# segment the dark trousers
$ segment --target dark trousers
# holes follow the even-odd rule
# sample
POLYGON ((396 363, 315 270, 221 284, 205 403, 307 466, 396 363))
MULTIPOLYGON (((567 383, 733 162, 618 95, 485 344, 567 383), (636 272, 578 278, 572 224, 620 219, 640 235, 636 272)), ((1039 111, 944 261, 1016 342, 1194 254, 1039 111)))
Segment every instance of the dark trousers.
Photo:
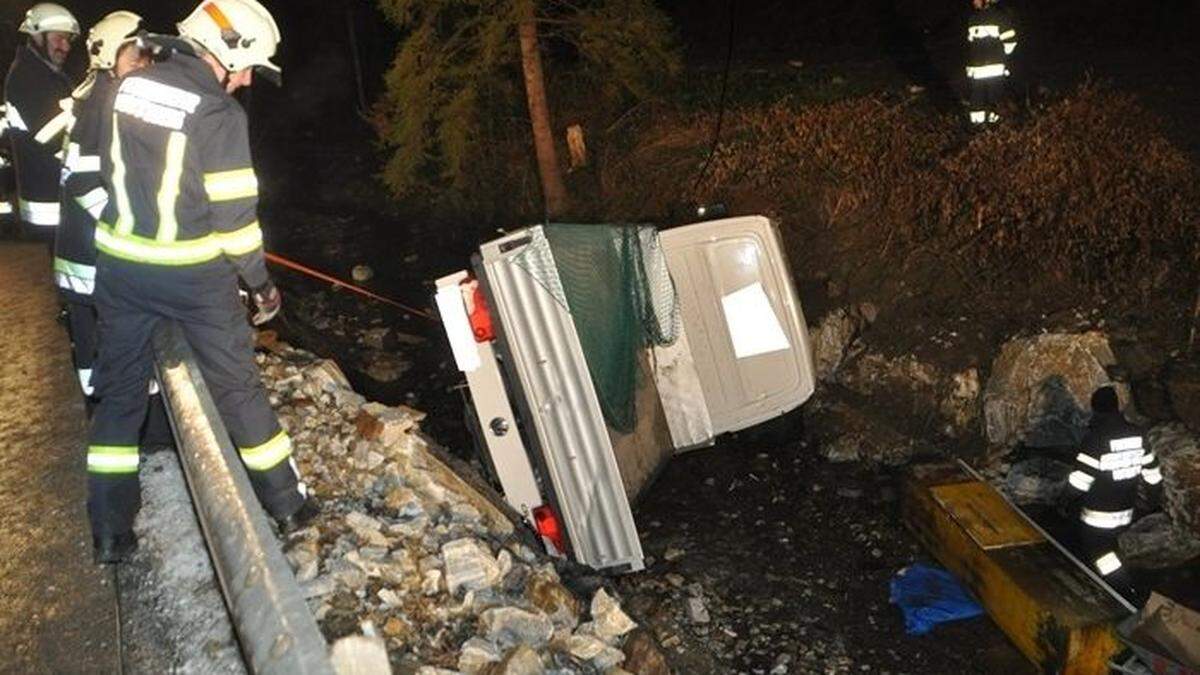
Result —
MULTIPOLYGON (((85 297, 69 291, 61 291, 66 310, 68 335, 71 343, 73 360, 87 404, 89 415, 94 411, 97 401, 91 381, 98 346, 98 323, 97 312, 90 296, 85 297)), ((151 390, 147 417, 141 428, 140 447, 144 450, 154 448, 171 448, 174 443, 164 403, 155 383, 151 390)))
POLYGON ((1132 576, 1119 556, 1118 537, 1126 528, 1107 529, 1094 527, 1081 523, 1081 544, 1083 561, 1090 566, 1111 586, 1119 592, 1125 592, 1132 587, 1132 576))
POLYGON ((1007 82, 1007 76, 998 76, 994 77, 970 80, 970 98, 968 114, 968 119, 973 128, 983 128, 999 121, 998 109, 1005 97, 1007 82))
POLYGON ((66 308, 68 336, 71 342, 73 360, 80 382, 82 391, 86 397, 91 398, 94 392, 91 383, 91 378, 97 349, 98 325, 95 307, 90 301, 85 302, 73 294, 63 293, 66 308))
POLYGON ((180 323, 222 419, 247 468, 252 485, 266 510, 278 519, 293 514, 303 503, 302 487, 290 457, 290 443, 271 407, 253 356, 252 332, 237 294, 236 275, 223 260, 196 266, 170 267, 129 263, 101 254, 98 266, 95 300, 99 321, 99 349, 92 380, 98 400, 92 422, 88 459, 89 486, 88 509, 94 536, 110 536, 130 531, 140 502, 137 462, 139 432, 147 413, 146 385, 152 375, 151 335, 159 322, 170 320, 180 323))

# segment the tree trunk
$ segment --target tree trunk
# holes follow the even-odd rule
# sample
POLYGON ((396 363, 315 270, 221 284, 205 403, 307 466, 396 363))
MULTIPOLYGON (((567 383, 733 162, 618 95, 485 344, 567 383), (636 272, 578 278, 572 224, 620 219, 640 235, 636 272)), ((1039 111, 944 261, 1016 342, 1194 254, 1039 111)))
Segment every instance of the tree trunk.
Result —
POLYGON ((569 200, 558 161, 547 100, 534 11, 534 0, 519 0, 518 12, 520 45, 522 56, 522 65, 533 137, 547 215, 551 218, 562 215, 566 210, 569 200))

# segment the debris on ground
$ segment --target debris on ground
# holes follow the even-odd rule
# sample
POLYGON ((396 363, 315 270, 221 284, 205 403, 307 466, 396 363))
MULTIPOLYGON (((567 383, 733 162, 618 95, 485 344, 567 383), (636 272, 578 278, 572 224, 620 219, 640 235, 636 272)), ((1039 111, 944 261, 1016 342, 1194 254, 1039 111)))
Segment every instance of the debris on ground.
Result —
POLYGON ((601 673, 624 661, 624 638, 636 627, 615 598, 598 589, 586 604, 564 586, 550 559, 523 540, 506 514, 447 467, 420 434, 420 411, 371 403, 349 389, 334 363, 278 342, 269 353, 257 355, 274 408, 294 441, 294 456, 306 483, 323 507, 311 526, 286 536, 284 551, 328 640, 359 635, 381 641, 393 666, 438 668, 467 673, 522 673, 553 669, 560 673, 601 673))

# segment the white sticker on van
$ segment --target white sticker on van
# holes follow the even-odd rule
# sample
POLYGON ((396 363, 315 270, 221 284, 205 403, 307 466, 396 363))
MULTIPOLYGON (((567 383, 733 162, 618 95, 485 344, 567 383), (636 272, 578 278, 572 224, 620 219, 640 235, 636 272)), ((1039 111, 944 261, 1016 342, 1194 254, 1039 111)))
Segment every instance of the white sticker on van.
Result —
POLYGON ((448 338, 456 364, 461 372, 471 372, 480 367, 481 361, 464 303, 459 284, 439 287, 435 296, 442 322, 448 338))
POLYGON ((757 282, 722 297, 722 304, 727 325, 733 345, 736 358, 740 359, 790 349, 790 343, 773 309, 761 283, 757 282))

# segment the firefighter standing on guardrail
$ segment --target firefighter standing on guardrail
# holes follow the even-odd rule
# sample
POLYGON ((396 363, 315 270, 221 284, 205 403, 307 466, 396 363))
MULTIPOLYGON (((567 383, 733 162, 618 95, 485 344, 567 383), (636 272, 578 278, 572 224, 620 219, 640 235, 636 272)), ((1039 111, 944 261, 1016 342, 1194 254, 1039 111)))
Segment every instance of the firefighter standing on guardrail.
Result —
POLYGON ((159 321, 177 320, 192 351, 264 508, 286 527, 294 527, 315 512, 291 458, 291 442, 271 408, 253 357, 252 333, 238 295, 238 277, 250 288, 257 310, 255 324, 267 321, 280 310, 280 296, 266 271, 257 212, 258 182, 251 162, 246 113, 231 95, 258 75, 277 80, 280 69, 270 61, 281 38, 269 12, 254 0, 207 0, 178 25, 180 38, 146 38, 161 51, 157 64, 122 80, 101 122, 101 172, 110 197, 96 226, 97 280, 95 299, 100 321, 100 348, 93 379, 99 401, 93 420, 88 455, 90 515, 98 562, 117 562, 137 546, 131 527, 139 503, 137 430, 146 412, 145 384, 152 372, 151 334, 159 321))
POLYGON ((1128 590, 1131 585, 1129 576, 1117 552, 1117 537, 1134 521, 1135 507, 1141 502, 1149 504, 1155 501, 1162 476, 1157 457, 1145 444, 1143 430, 1125 419, 1120 409, 1118 395, 1113 387, 1107 386, 1096 390, 1091 399, 1093 417, 1075 460, 1076 468, 1068 477, 1069 486, 1068 498, 1078 510, 1078 517, 1082 527, 1082 543, 1087 562, 1119 591, 1128 590))
POLYGON ((62 138, 71 114, 61 106, 68 101, 74 85, 62 68, 81 29, 74 16, 62 6, 51 3, 38 3, 28 10, 18 31, 29 35, 26 45, 18 48, 5 82, 6 114, 17 180, 17 211, 29 234, 50 241, 60 220, 59 196, 62 138))
POLYGON ((1015 51, 1017 45, 1016 36, 1008 11, 998 5, 998 0, 972 0, 974 11, 969 22, 967 33, 969 51, 966 72, 970 87, 968 118, 972 128, 981 129, 1000 121, 998 108, 1005 95, 1009 70, 1007 66, 1008 57, 1015 51))

